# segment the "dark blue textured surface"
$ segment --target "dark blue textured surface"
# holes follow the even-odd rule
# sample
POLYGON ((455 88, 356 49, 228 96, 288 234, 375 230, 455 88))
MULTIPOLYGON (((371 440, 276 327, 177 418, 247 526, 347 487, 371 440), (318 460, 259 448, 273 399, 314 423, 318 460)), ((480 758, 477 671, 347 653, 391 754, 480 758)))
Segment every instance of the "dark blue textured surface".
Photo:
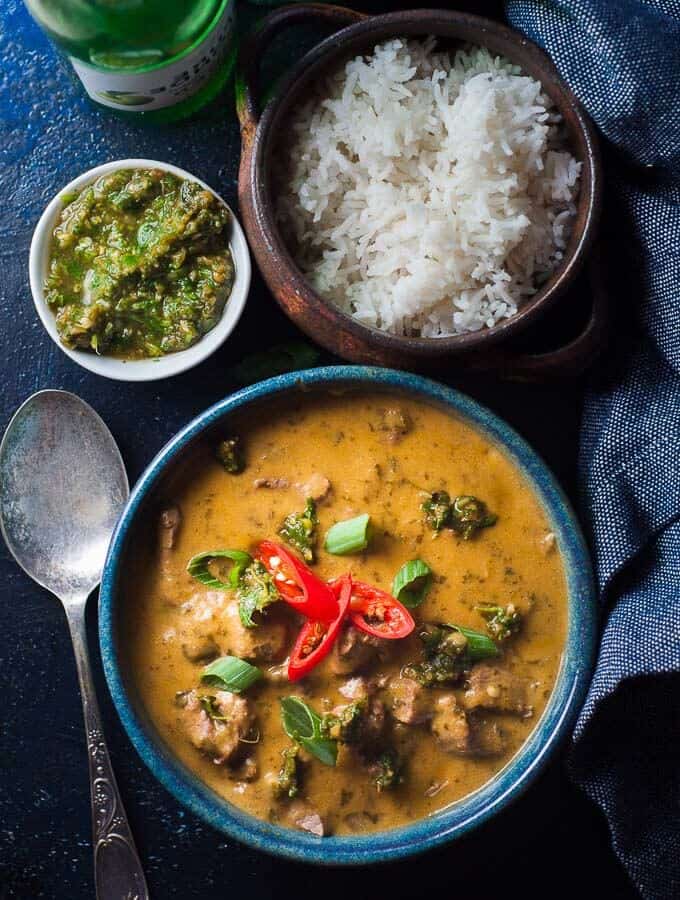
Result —
POLYGON ((600 593, 610 612, 605 627, 597 672, 577 728, 573 765, 575 776, 608 815, 616 849, 645 897, 663 900, 680 897, 680 513, 680 332, 678 328, 680 261, 680 4, 671 0, 565 0, 549 3, 518 0, 509 4, 511 21, 546 48, 607 139, 607 164, 611 196, 621 202, 619 244, 632 240, 631 253, 610 258, 634 287, 619 298, 636 331, 634 341, 619 342, 619 364, 594 384, 586 399, 580 462, 583 499, 593 531, 600 593))
MULTIPOLYGON (((194 416, 232 390, 223 372, 232 358, 293 333, 256 278, 247 310, 234 336, 214 358, 186 376, 161 384, 123 385, 106 382, 72 365, 42 331, 28 291, 27 260, 32 227, 52 194, 82 170, 107 160, 138 155, 169 160, 199 175, 235 204, 239 141, 231 101, 218 103, 199 120, 163 129, 135 126, 93 109, 59 68, 47 43, 17 0, 0 2, 0 210, 0 317, 1 353, 0 429, 25 396, 43 387, 62 387, 80 394, 106 419, 121 447, 132 483, 167 439, 194 416)), ((611 852, 604 822, 567 779, 559 759, 520 801, 476 835, 417 862, 357 872, 311 871, 242 848, 182 810, 146 770, 124 735, 100 677, 99 694, 113 761, 155 900, 210 900, 227 896, 257 900, 298 898, 301 893, 326 900, 376 897, 409 900, 435 884, 485 900, 514 888, 524 899, 589 895, 583 884, 603 880, 606 897, 635 897, 611 852)), ((20 573, 0 546, 0 695, 4 700, 0 737, 0 899, 90 900, 93 894, 85 748, 80 705, 65 621, 57 603, 20 573)), ((462 387, 510 421, 545 458, 573 498, 581 385, 551 389, 474 383, 462 387)), ((468 2, 466 9, 498 16, 501 3, 468 2)), ((91 645, 96 665, 96 632, 92 630, 91 645)), ((388 4, 361 4, 376 11, 388 4)))

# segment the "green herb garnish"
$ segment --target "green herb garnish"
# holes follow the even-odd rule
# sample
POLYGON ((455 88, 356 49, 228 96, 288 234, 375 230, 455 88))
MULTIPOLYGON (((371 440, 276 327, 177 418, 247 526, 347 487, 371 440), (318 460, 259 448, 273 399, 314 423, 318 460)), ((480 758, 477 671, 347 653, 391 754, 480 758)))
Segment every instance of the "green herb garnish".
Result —
POLYGON ((449 524, 451 513, 451 502, 449 494, 445 491, 436 491, 429 495, 429 497, 423 502, 421 507, 425 515, 426 524, 433 530, 437 532, 449 524))
POLYGON ((474 607, 486 621, 486 627, 490 636, 498 641, 503 641, 520 631, 522 624, 522 614, 512 603, 503 607, 496 605, 482 605, 474 607))
POLYGON ((446 491, 435 491, 423 503, 421 507, 425 515, 425 522, 432 529, 438 533, 443 528, 450 528, 458 534, 465 540, 471 539, 479 530, 493 525, 497 522, 498 516, 489 512, 484 502, 471 495, 459 495, 452 502, 449 495, 446 491))
POLYGON ((282 758, 282 764, 274 788, 275 796, 279 799, 292 799, 296 797, 299 792, 300 772, 300 768, 298 756, 299 750, 299 746, 296 744, 284 749, 281 754, 282 758))
POLYGON ((367 548, 370 538, 370 514, 364 513, 354 518, 336 523, 330 528, 326 536, 325 543, 325 550, 334 555, 344 555, 358 552, 367 548))
POLYGON ((469 628, 447 623, 444 627, 448 628, 461 634, 466 638, 467 642, 465 653, 471 663, 498 656, 500 651, 494 641, 487 635, 469 628))
POLYGON ((245 461, 242 450, 240 438, 236 437, 230 437, 221 441, 217 446, 215 452, 216 457, 226 471, 231 474, 240 474, 245 468, 245 461))
POLYGON ((263 677, 262 670, 237 657, 227 655, 216 659, 202 670, 201 677, 201 683, 223 690, 238 693, 245 691, 263 677))
POLYGON ((376 773, 374 777, 374 783, 378 793, 394 787, 403 782, 403 769, 397 755, 392 751, 387 751, 378 758, 375 765, 376 773))
POLYGON ((271 604, 278 601, 280 597, 272 577, 260 561, 254 559, 244 570, 241 575, 236 595, 241 623, 247 628, 255 628, 257 623, 253 620, 254 613, 263 611, 271 604))
POLYGON ((292 739, 326 765, 335 766, 337 759, 337 742, 323 736, 321 727, 322 719, 307 703, 300 698, 295 696, 281 697, 281 718, 284 731, 292 739))
POLYGON ((454 498, 451 514, 451 524, 454 531, 461 535, 464 540, 469 540, 481 529, 494 525, 497 521, 498 516, 489 512, 484 502, 473 496, 464 495, 454 498))
POLYGON ((360 742, 362 734, 364 720, 367 709, 367 702, 362 699, 353 702, 344 707, 338 714, 332 713, 325 713, 321 719, 320 729, 322 736, 348 744, 355 744, 360 742))
POLYGON ((404 564, 395 577, 392 586, 392 595, 408 608, 415 608, 423 602, 431 586, 432 572, 428 565, 420 559, 415 559, 404 564))
POLYGON ((228 549, 207 551, 196 555, 189 561, 187 568, 189 574, 204 585, 217 590, 227 590, 236 588, 243 573, 252 560, 250 555, 242 551, 228 549), (228 582, 223 581, 214 576, 210 570, 210 565, 214 560, 224 558, 231 560, 232 564, 229 571, 228 582))
POLYGON ((458 683, 473 664, 483 659, 497 656, 499 651, 494 642, 486 635, 461 626, 444 623, 425 625, 418 634, 423 644, 423 660, 406 665, 403 670, 404 677, 413 679, 425 686, 432 686, 445 683, 458 683))
POLYGON ((291 513, 285 519, 278 533, 289 544, 300 552, 306 562, 314 563, 314 551, 315 533, 318 520, 315 501, 309 497, 306 502, 304 511, 300 513, 291 513))

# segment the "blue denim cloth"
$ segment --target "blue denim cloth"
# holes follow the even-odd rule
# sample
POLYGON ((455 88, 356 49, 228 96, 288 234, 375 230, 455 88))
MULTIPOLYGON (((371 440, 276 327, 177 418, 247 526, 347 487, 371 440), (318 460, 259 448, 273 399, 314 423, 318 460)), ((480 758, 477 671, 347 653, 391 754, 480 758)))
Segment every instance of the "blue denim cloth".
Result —
POLYGON ((590 382, 585 402, 580 459, 582 515, 591 537, 602 606, 603 632, 596 672, 575 732, 571 758, 572 776, 605 812, 616 852, 643 896, 655 900, 680 897, 680 324, 680 3, 667 0, 511 0, 506 4, 509 22, 546 50, 595 122, 602 136, 606 177, 605 249, 612 310, 612 347, 590 382))

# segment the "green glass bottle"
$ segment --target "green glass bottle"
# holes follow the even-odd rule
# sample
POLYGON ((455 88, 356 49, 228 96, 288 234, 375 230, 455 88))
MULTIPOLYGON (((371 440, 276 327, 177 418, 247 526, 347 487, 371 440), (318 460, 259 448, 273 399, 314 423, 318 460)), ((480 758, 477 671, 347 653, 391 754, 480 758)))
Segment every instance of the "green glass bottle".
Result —
POLYGON ((234 30, 236 0, 25 0, 29 11, 67 58, 90 98, 97 103, 124 115, 156 122, 174 121, 190 115, 216 96, 228 78, 236 53, 234 30))

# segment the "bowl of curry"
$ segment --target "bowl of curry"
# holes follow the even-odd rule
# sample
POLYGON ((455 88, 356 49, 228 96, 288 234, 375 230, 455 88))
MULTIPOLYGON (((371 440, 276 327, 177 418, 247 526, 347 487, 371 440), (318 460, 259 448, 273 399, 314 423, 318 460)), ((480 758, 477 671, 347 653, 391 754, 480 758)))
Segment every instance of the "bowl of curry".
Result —
POLYGON ((595 640, 594 593, 587 550, 568 502, 542 461, 509 426, 465 395, 421 377, 389 370, 347 366, 314 369, 273 378, 240 391, 204 412, 166 445, 139 479, 108 549, 100 596, 100 639, 106 676, 122 722, 144 762, 174 796, 217 829, 264 851, 317 864, 361 864, 408 856, 457 838, 499 811, 531 783, 572 724, 588 685, 595 640))
POLYGON ((33 236, 29 260, 30 284, 37 312, 51 339, 76 363, 93 372, 116 380, 137 381, 156 380, 181 373, 206 359, 227 339, 237 324, 247 299, 251 271, 248 247, 240 225, 224 200, 204 182, 176 166, 152 160, 132 159, 108 163, 85 172, 61 190, 44 211, 33 236))

